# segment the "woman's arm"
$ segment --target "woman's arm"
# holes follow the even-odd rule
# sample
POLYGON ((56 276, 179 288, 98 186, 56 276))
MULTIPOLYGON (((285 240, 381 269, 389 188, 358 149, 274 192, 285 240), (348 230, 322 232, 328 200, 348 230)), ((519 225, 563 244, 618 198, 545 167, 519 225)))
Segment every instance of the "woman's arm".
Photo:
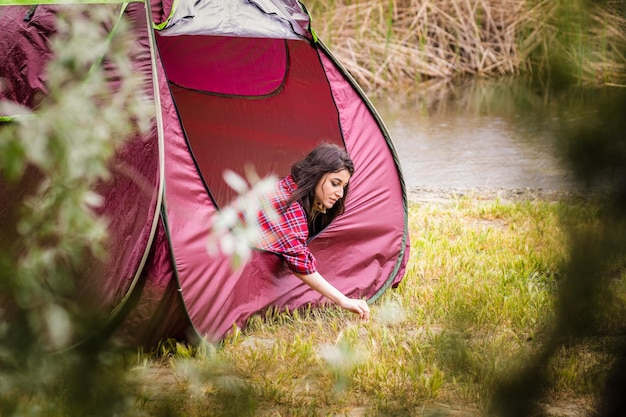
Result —
POLYGON ((303 274, 295 273, 295 275, 312 288, 339 306, 358 315, 362 320, 369 320, 370 311, 366 301, 359 299, 352 299, 347 297, 323 278, 319 272, 315 272, 311 274, 303 274))

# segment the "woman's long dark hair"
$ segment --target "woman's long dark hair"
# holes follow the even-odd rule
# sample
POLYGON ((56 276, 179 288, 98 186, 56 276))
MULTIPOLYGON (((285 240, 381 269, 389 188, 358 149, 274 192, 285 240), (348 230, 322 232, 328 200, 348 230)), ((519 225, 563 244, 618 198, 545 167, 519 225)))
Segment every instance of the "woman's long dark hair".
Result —
POLYGON ((324 213, 318 212, 314 214, 313 206, 316 186, 325 174, 347 170, 351 176, 354 172, 354 164, 345 149, 333 144, 321 144, 312 150, 306 157, 292 165, 291 174, 298 187, 288 202, 287 206, 296 201, 300 202, 306 213, 309 229, 309 237, 314 236, 327 226, 331 221, 344 212, 345 207, 344 203, 348 193, 349 185, 345 187, 343 198, 339 199, 333 206, 324 213))

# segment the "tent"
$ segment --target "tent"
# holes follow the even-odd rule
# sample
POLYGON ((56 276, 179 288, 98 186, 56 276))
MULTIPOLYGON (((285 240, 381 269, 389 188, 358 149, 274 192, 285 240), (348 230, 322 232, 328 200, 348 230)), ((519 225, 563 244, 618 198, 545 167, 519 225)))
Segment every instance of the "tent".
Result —
MULTIPOLYGON (((309 242, 322 276, 350 297, 366 297, 371 303, 402 280, 409 253, 406 193, 399 162, 387 129, 365 94, 310 27, 309 13, 297 0, 156 0, 116 4, 130 22, 140 53, 132 58, 135 70, 146 74, 146 88, 154 98, 154 125, 150 133, 130 139, 111 162, 113 179, 98 188, 106 201, 99 214, 111 220, 109 228, 108 259, 93 265, 85 288, 98 294, 93 300, 115 325, 118 337, 132 344, 152 345, 165 338, 204 337, 210 341, 220 341, 236 326, 241 328, 252 315, 271 308, 292 309, 323 303, 324 299, 294 276, 276 254, 257 250, 243 267, 234 271, 226 254, 207 252, 210 219, 236 196, 221 177, 226 168, 239 173, 250 163, 260 175, 286 176, 291 164, 320 142, 335 143, 346 149, 356 165, 344 213, 309 242)), ((50 56, 47 41, 55 32, 55 14, 70 3, 32 6, 21 4, 0 6, 0 73, 5 85, 0 97, 35 109, 38 98, 46 95, 45 65, 50 56)), ((17 190, 0 186, 3 201, 17 190)), ((0 221, 10 221, 11 213, 0 208, 0 221)), ((110 0, 105 3, 93 7, 112 7, 110 0)))

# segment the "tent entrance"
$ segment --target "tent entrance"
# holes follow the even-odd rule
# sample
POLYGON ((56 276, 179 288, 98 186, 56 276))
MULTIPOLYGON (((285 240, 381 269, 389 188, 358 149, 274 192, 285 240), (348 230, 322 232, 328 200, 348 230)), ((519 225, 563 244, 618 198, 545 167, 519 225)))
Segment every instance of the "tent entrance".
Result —
POLYGON ((223 182, 222 175, 224 170, 229 169, 242 174, 244 165, 252 165, 261 177, 272 173, 279 176, 286 175, 292 163, 322 141, 343 145, 338 112, 333 100, 329 84, 314 47, 306 41, 263 38, 239 38, 208 36, 157 36, 157 43, 184 131, 200 172, 217 206, 227 204, 234 196, 234 192, 223 182), (193 57, 189 61, 182 55, 193 57))

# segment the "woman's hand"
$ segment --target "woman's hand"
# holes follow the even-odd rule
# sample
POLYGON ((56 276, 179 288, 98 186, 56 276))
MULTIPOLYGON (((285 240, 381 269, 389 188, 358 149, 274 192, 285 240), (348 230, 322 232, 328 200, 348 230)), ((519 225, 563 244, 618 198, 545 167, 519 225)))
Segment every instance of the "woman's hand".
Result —
POLYGON ((359 299, 353 299, 345 297, 338 305, 343 308, 352 312, 356 314, 363 320, 368 321, 370 317, 370 311, 366 301, 359 299))
POLYGON ((363 320, 369 320, 370 312, 367 302, 361 299, 353 299, 346 296, 326 281, 317 271, 311 274, 294 274, 297 276, 312 288, 320 293, 339 306, 356 314, 363 320))

